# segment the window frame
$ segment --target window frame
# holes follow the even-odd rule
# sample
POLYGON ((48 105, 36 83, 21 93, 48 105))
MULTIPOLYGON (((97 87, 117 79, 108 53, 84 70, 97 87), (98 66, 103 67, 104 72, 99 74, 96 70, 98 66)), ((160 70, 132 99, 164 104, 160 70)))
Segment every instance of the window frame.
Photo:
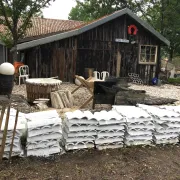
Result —
MULTIPOLYGON (((141 64, 145 64, 148 65, 146 64, 153 65, 157 64, 157 58, 158 46, 156 45, 146 45, 140 44, 139 47, 139 57, 138 55, 139 58, 138 63, 141 64), (141 54, 142 50, 141 52, 142 48, 142 46, 149 47, 155 47, 155 55, 154 53, 155 57, 154 62, 144 62, 140 61, 142 53, 141 54)), ((150 55, 152 55, 151 52, 150 55)), ((146 53, 145 54, 146 56, 146 53)))

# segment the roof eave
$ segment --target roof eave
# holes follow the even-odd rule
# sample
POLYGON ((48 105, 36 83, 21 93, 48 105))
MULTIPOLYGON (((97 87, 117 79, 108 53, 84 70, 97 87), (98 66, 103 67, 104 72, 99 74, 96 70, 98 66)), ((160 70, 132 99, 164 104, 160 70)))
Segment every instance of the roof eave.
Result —
POLYGON ((36 40, 30 41, 31 42, 22 43, 17 45, 17 49, 18 51, 30 48, 41 45, 53 42, 59 40, 74 36, 76 36, 78 34, 78 30, 72 30, 74 31, 70 31, 63 33, 47 37, 36 40))
POLYGON ((126 8, 126 9, 121 10, 101 19, 100 20, 84 26, 81 28, 76 30, 70 31, 63 33, 55 35, 40 39, 20 44, 17 45, 17 50, 21 50, 34 47, 35 46, 37 46, 63 39, 78 35, 94 28, 112 20, 122 15, 128 14, 131 17, 135 20, 159 39, 166 45, 169 46, 170 44, 170 42, 158 32, 151 26, 149 24, 142 20, 137 16, 130 10, 126 8))
POLYGON ((162 41, 162 42, 168 46, 170 46, 170 41, 169 41, 157 31, 150 25, 146 22, 142 20, 136 15, 134 13, 133 14, 131 10, 127 9, 127 14, 128 14, 133 18, 146 29, 149 31, 162 41))

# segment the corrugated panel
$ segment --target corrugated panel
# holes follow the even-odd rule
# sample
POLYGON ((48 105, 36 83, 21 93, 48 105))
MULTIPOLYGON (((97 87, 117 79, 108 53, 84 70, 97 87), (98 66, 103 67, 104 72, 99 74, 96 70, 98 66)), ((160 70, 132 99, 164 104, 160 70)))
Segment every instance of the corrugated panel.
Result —
POLYGON ((180 114, 179 114, 175 112, 163 109, 161 109, 157 107, 145 105, 139 104, 138 106, 143 109, 145 110, 152 115, 162 119, 163 118, 180 118, 180 114))
POLYGON ((115 110, 122 115, 129 119, 133 119, 138 118, 138 119, 142 118, 151 119, 151 116, 145 111, 140 108, 133 106, 113 106, 113 110, 115 110))

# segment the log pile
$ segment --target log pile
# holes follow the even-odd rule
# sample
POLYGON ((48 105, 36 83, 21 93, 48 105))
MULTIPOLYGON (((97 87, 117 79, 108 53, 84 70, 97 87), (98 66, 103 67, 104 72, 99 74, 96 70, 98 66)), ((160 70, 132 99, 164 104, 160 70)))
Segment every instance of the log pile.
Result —
POLYGON ((122 88, 124 87, 120 88, 119 87, 117 94, 116 92, 115 101, 115 105, 134 105, 139 104, 154 105, 158 105, 171 104, 177 101, 176 99, 164 98, 152 96, 147 95, 146 92, 147 91, 139 90, 135 90, 127 88, 122 88))
POLYGON ((53 108, 59 109, 68 108, 72 108, 73 106, 73 97, 71 93, 72 92, 65 90, 67 91, 58 90, 60 91, 51 92, 51 103, 53 108))

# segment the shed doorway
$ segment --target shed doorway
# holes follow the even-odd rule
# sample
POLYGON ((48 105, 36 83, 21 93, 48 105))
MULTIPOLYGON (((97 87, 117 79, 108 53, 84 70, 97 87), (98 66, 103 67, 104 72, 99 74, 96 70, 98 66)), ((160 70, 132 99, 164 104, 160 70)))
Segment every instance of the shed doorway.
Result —
POLYGON ((136 44, 122 44, 122 43, 117 45, 116 65, 116 76, 119 77, 127 77, 128 75, 128 73, 137 73, 138 57, 138 45, 136 44))

